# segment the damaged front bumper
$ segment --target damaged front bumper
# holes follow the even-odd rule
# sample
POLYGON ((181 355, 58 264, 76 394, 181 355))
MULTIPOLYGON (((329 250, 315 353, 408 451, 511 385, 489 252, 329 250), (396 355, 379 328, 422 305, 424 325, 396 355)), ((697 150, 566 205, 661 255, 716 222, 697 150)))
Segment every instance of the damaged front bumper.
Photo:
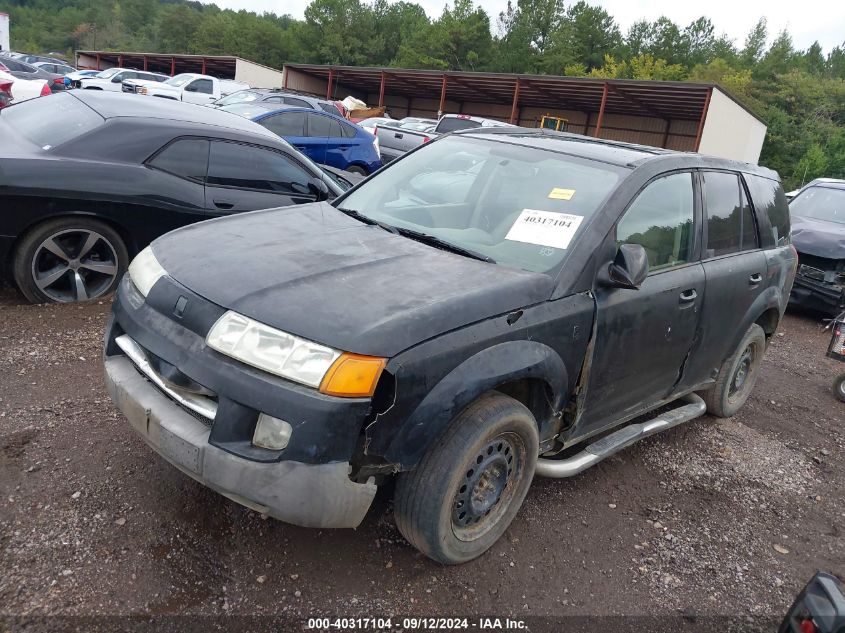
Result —
POLYGON ((840 313, 845 307, 845 285, 839 283, 840 276, 832 274, 826 274, 823 270, 806 265, 799 265, 795 278, 789 300, 790 304, 807 309, 821 312, 832 315, 840 313))

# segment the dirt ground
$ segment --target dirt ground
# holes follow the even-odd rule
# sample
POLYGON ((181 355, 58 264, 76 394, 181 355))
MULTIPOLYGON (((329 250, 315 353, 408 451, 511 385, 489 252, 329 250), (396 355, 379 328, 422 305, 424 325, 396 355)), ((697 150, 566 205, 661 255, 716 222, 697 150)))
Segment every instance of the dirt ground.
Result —
POLYGON ((241 616, 279 616, 282 620, 252 620, 255 631, 268 622, 282 622, 276 630, 305 629, 312 616, 509 616, 526 619, 532 630, 563 630, 560 617, 589 616, 604 631, 639 617, 674 622, 671 631, 729 616, 745 624, 731 630, 772 630, 804 583, 819 569, 845 576, 843 421, 845 406, 833 397, 829 384, 845 367, 823 356, 829 339, 816 317, 788 313, 767 353, 760 381, 744 410, 728 421, 706 417, 645 441, 571 480, 537 480, 507 535, 479 560, 451 569, 434 564, 407 545, 393 524, 390 497, 382 493, 358 530, 332 531, 303 529, 268 520, 202 487, 154 455, 133 432, 109 400, 102 382, 100 345, 109 304, 26 306, 14 291, 0 290, 0 630, 52 630, 74 618, 37 620, 43 616, 241 616))

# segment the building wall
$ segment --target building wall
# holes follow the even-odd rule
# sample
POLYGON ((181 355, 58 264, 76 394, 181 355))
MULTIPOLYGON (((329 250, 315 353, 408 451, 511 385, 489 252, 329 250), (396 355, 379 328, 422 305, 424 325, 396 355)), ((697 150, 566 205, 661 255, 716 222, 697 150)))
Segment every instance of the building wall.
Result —
POLYGON ((246 60, 240 58, 236 60, 235 76, 235 80, 244 82, 255 88, 281 88, 283 84, 283 72, 246 60))
POLYGON ((767 127, 718 89, 714 88, 711 97, 704 125, 699 151, 704 154, 757 164, 759 158, 767 127))
POLYGON ((10 50, 10 22, 8 14, 0 12, 0 48, 4 51, 10 50))

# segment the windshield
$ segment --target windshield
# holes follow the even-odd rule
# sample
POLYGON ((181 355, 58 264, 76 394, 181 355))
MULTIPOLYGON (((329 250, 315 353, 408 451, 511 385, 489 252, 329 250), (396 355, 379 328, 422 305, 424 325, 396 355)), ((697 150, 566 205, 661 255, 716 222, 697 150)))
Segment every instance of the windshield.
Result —
POLYGON ((106 79, 110 78, 123 69, 115 67, 116 68, 110 68, 103 71, 96 75, 96 77, 106 79))
POLYGON ((166 84, 177 87, 180 87, 185 84, 193 78, 193 76, 189 74, 181 74, 173 77, 164 82, 166 84))
POLYGON ((838 189, 821 186, 814 186, 805 190, 792 200, 789 206, 791 213, 798 216, 841 224, 845 224, 845 189, 838 189))
POLYGON ((65 91, 54 95, 26 101, 0 110, 0 118, 13 130, 46 151, 58 146, 103 124, 105 120, 93 110, 65 91))
POLYGON ((573 240, 577 240, 587 222, 626 173, 626 169, 541 149, 494 140, 456 136, 443 138, 389 166, 376 177, 364 182, 337 205, 378 222, 428 235, 489 258, 500 264, 537 272, 550 272, 561 265, 573 240))
POLYGON ((219 100, 214 104, 218 106, 224 106, 242 103, 246 103, 254 101, 261 96, 259 93, 248 90, 241 90, 219 100))

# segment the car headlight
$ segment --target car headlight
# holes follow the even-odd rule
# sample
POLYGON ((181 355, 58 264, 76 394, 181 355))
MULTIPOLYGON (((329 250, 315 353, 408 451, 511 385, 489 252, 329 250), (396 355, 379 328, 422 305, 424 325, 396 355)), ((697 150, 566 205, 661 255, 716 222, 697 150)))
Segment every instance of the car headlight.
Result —
POLYGON ((167 274, 156 258, 150 246, 147 246, 133 259, 128 268, 128 272, 131 280, 142 295, 146 297, 156 281, 167 274))
POLYGON ((228 310, 212 327, 206 338, 207 345, 218 352, 255 367, 281 377, 315 388, 326 394, 344 397, 371 397, 387 359, 348 354, 276 329, 234 312, 228 310))

